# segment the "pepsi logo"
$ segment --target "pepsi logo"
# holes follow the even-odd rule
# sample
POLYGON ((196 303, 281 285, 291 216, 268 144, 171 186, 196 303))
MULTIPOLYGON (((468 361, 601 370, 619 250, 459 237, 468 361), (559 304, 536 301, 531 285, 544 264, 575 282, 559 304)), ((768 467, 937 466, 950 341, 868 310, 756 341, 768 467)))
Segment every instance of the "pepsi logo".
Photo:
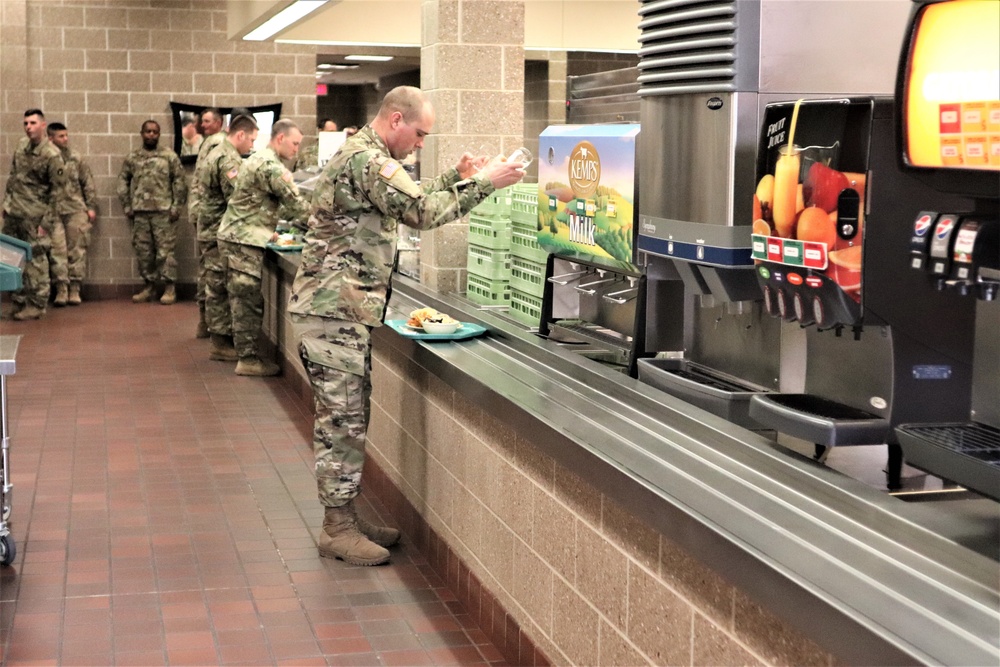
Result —
POLYGON ((919 218, 917 220, 914 225, 914 234, 919 237, 923 237, 931 227, 932 220, 931 216, 925 214, 919 218))
POLYGON ((948 237, 954 226, 955 220, 950 217, 946 217, 939 222, 935 230, 935 235, 937 239, 942 240, 948 237))

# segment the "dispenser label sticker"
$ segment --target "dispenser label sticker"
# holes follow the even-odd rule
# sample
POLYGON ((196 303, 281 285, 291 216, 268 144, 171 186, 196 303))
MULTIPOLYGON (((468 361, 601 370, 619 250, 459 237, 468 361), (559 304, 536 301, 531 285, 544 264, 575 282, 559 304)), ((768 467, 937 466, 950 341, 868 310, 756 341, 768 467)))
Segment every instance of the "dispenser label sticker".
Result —
POLYGON ((828 267, 828 253, 826 244, 815 242, 804 242, 765 236, 756 234, 751 236, 752 257, 756 260, 766 261, 793 266, 800 266, 812 269, 823 270, 828 267))
POLYGON ((802 266, 803 262, 802 251, 803 247, 801 242, 797 241, 785 240, 783 243, 783 263, 793 266, 802 266))
POLYGON ((951 378, 953 368, 949 365, 916 365, 912 367, 912 377, 916 380, 947 380, 951 378))
POLYGON ((955 218, 949 216, 943 218, 938 224, 935 231, 935 235, 937 239, 942 240, 946 239, 950 234, 955 223, 955 218))
POLYGON ((915 221, 914 228, 914 233, 916 237, 924 237, 932 225, 933 220, 931 216, 927 214, 924 214, 915 221))
POLYGON ((954 261, 964 263, 971 263, 973 255, 974 246, 980 227, 978 223, 969 221, 963 224, 958 231, 954 246, 954 253, 953 257, 954 261))

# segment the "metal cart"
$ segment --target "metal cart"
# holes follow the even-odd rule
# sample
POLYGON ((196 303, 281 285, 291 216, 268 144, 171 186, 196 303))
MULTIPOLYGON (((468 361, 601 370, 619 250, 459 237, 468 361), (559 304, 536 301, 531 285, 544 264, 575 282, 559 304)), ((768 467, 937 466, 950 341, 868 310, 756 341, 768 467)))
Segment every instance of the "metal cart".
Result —
MULTIPOLYGON (((9 453, 9 435, 7 405, 7 376, 13 375, 16 369, 16 355, 20 337, 16 335, 0 335, 0 566, 10 566, 16 557, 16 547, 8 526, 12 507, 12 492, 13 486, 10 480, 9 453)), ((29 244, 5 235, 0 235, 0 291, 15 291, 21 288, 23 267, 31 258, 31 249, 29 244)))

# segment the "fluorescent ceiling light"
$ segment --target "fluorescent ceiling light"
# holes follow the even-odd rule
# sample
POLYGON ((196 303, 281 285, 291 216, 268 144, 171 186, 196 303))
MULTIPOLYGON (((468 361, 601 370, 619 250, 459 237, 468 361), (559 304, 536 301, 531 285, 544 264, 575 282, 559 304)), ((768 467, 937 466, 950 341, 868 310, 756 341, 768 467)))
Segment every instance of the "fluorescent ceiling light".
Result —
POLYGON ((343 58, 349 61, 378 62, 386 62, 392 60, 394 56, 370 55, 348 55, 343 58))
POLYGON ((375 47, 421 47, 422 45, 418 43, 384 43, 364 42, 342 41, 303 39, 274 39, 275 43, 329 46, 352 46, 375 47))
POLYGON ((256 28, 242 38, 246 41, 263 41, 282 31, 300 20, 325 4, 328 0, 296 0, 296 1, 256 28))

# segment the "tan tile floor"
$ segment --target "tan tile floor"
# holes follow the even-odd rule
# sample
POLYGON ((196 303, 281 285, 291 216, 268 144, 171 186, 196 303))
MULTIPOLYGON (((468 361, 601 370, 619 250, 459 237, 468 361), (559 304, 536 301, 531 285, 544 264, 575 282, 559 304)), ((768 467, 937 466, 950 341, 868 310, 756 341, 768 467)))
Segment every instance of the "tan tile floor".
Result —
MULTIPOLYGON (((289 392, 281 379, 237 378, 231 364, 208 361, 208 341, 194 339, 195 306, 102 301, 50 311, 40 322, 0 321, 0 335, 22 334, 15 375, 9 378, 10 467, 14 488, 11 530, 18 551, 14 565, 0 569, 0 664, 126 665, 261 664, 302 665, 503 665, 502 657, 420 554, 403 539, 389 567, 361 568, 317 557, 314 538, 322 517, 312 476, 309 409, 289 392)), ((383 507, 375 498, 365 498, 363 513, 377 516, 383 507)))

